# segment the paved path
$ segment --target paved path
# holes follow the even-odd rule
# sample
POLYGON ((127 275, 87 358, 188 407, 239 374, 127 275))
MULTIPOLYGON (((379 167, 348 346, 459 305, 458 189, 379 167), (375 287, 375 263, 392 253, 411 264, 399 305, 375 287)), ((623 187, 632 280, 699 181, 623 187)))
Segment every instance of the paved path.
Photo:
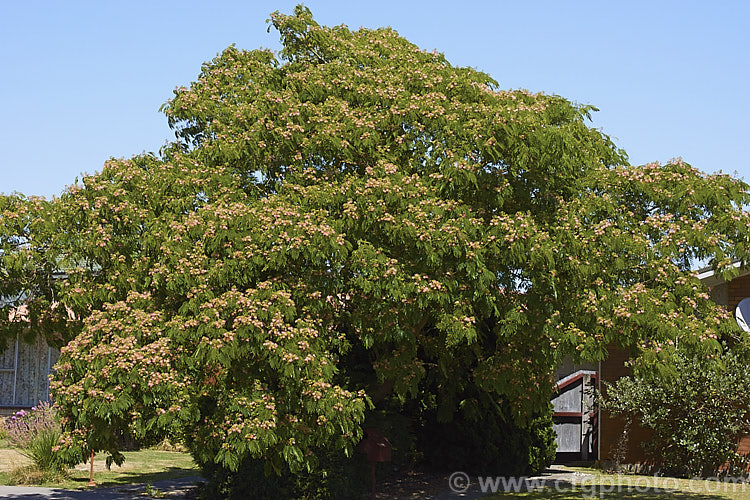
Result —
MULTIPOLYGON (((137 499, 144 500, 152 497, 145 496, 145 484, 134 484, 121 486, 83 490, 66 490, 54 488, 12 486, 0 486, 0 498, 5 499, 40 500, 130 500, 137 499)), ((174 499, 183 499, 188 491, 194 488, 196 482, 201 481, 201 477, 188 477, 171 480, 155 481, 151 486, 165 495, 163 498, 174 499)))

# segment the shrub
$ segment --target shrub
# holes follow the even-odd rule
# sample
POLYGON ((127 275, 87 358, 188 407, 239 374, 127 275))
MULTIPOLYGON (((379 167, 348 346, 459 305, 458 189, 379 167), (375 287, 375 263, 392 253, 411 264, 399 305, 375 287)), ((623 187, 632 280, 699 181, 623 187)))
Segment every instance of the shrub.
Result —
MULTIPOLYGON (((417 446, 418 421, 408 408, 403 408, 392 399, 382 406, 386 408, 372 410, 367 413, 364 426, 365 429, 375 429, 381 432, 388 440, 391 445, 391 461, 388 469, 397 470, 408 469, 421 461, 423 455, 417 446)), ((379 474, 381 469, 378 469, 379 474)))
POLYGON ((56 453, 56 449, 61 433, 60 426, 56 420, 54 409, 46 402, 40 404, 29 411, 22 410, 13 415, 5 422, 4 429, 7 434, 7 440, 10 445, 20 449, 22 453, 32 460, 37 468, 42 471, 64 470, 64 466, 56 453))
POLYGON ((189 452, 183 444, 171 441, 166 438, 154 445, 148 448, 152 450, 172 452, 183 453, 189 452))
POLYGON ((369 484, 369 467, 363 455, 357 454, 352 457, 346 457, 340 450, 318 450, 318 465, 314 470, 294 473, 286 470, 279 474, 272 471, 263 460, 249 458, 241 462, 236 472, 214 463, 199 463, 202 476, 208 479, 208 483, 203 484, 198 493, 198 498, 205 500, 220 498, 231 500, 243 500, 247 498, 266 499, 327 500, 359 498, 367 491, 369 484))
POLYGON ((420 449, 424 451, 425 460, 433 467, 448 470, 460 470, 470 473, 493 475, 516 476, 535 474, 541 472, 554 461, 556 452, 556 443, 551 410, 533 417, 524 425, 518 423, 513 420, 506 405, 492 407, 487 405, 483 411, 484 417, 480 419, 473 419, 459 414, 451 422, 441 423, 433 418, 428 421, 420 437, 420 449))
POLYGON ((29 466, 18 467, 11 470, 7 476, 7 483, 10 485, 38 485, 48 483, 58 483, 63 481, 69 477, 64 471, 51 469, 49 470, 44 470, 34 465, 27 465, 29 466))
POLYGON ((733 353, 726 352, 719 356, 692 357, 679 354, 648 369, 642 367, 637 376, 620 378, 615 384, 607 384, 606 397, 602 398, 603 408, 654 430, 654 436, 650 442, 644 444, 644 448, 657 466, 672 474, 686 476, 709 476, 738 473, 747 463, 747 458, 737 452, 738 437, 750 432, 750 421, 748 413, 750 406, 750 367, 733 353))
POLYGON ((557 449, 556 434, 553 427, 552 410, 542 414, 531 420, 526 432, 523 436, 522 449, 526 450, 527 465, 526 469, 529 474, 538 474, 551 465, 555 458, 557 449))

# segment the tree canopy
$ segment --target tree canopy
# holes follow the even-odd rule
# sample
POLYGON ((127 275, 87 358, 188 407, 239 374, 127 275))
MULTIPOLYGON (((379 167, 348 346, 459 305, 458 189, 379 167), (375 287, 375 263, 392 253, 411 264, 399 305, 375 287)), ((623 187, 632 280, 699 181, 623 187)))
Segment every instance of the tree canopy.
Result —
POLYGON ((506 405, 519 426, 549 405, 553 369, 563 356, 600 361, 613 344, 653 357, 668 355, 677 344, 704 352, 718 351, 721 341, 747 344, 690 269, 696 261, 706 261, 727 278, 737 272, 731 262, 748 259, 748 185, 727 175, 706 175, 680 160, 634 167, 608 137, 587 123, 593 109, 554 95, 503 89, 485 73, 451 65, 441 53, 423 51, 388 28, 374 30, 319 26, 305 7, 297 7, 291 16, 274 12, 269 23, 281 34, 282 51, 227 49, 202 67, 198 80, 177 90, 163 108, 177 139, 157 153, 112 160, 50 202, 11 195, 0 197, 0 279, 3 285, 2 336, 20 327, 9 319, 23 302, 34 330, 63 346, 51 388, 66 430, 61 448, 74 462, 93 450, 106 450, 119 462, 118 440, 124 435, 145 439, 169 435, 186 441, 198 459, 235 470, 244 459, 260 459, 277 470, 313 467, 321 447, 351 451, 361 437, 365 412, 389 399, 434 405, 439 419, 476 415, 487 405, 506 405))

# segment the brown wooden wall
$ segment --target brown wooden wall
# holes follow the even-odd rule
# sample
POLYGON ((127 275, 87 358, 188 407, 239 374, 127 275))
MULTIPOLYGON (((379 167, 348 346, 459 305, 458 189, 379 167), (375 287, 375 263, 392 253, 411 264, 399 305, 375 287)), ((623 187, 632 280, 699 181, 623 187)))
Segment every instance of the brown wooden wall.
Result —
POLYGON ((739 301, 746 297, 750 297, 750 275, 740 277, 736 278, 728 283, 728 310, 733 313, 739 301))
MULTIPOLYGON (((750 275, 747 275, 736 278, 728 283, 728 301, 727 306, 729 311, 733 313, 740 301, 745 298, 750 297, 750 275)), ((739 440, 738 447, 738 452, 743 455, 750 455, 750 436, 744 436, 739 440)))
MULTIPOLYGON (((623 418, 610 416, 608 412, 602 411, 600 426, 600 460, 614 461, 617 447, 625 425, 623 418)), ((632 375, 631 369, 625 365, 629 358, 627 351, 610 346, 608 358, 601 363, 600 376, 602 380, 602 391, 606 394, 606 386, 604 382, 615 383, 620 377, 632 375)), ((647 442, 651 437, 653 432, 649 429, 645 429, 634 423, 630 428, 627 450, 623 463, 633 464, 638 463, 646 463, 647 459, 642 447, 642 443, 647 442)))

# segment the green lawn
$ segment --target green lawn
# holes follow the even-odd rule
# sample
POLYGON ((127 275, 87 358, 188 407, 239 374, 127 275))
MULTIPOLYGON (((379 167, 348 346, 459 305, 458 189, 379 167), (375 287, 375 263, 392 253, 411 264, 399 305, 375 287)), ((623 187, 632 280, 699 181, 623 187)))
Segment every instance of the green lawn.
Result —
MULTIPOLYGON (((106 470, 105 463, 105 454, 95 456, 95 465, 94 480, 98 486, 112 486, 136 483, 148 483, 160 480, 199 475, 199 472, 189 454, 175 452, 151 450, 143 450, 131 452, 124 452, 126 459, 122 467, 112 466, 111 470, 106 470)), ((83 489, 87 487, 89 476, 88 465, 82 464, 74 469, 70 470, 67 478, 59 482, 41 482, 36 485, 70 489, 83 489)), ((0 472, 0 484, 7 485, 12 483, 12 472, 0 472)))

